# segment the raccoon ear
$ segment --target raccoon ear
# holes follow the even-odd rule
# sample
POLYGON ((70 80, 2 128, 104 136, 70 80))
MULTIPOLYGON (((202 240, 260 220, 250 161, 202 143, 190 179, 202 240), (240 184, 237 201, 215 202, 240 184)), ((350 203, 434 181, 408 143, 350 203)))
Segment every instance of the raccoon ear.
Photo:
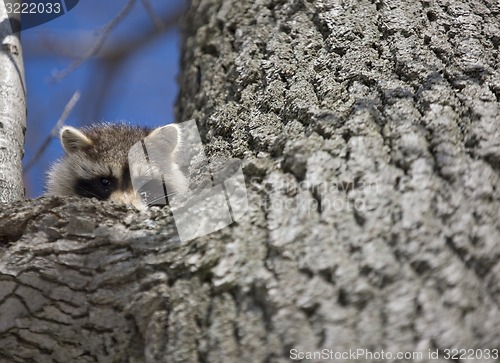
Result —
POLYGON ((60 134, 60 140, 63 147, 66 153, 70 154, 82 149, 87 148, 93 144, 92 141, 79 130, 73 127, 66 126, 61 129, 60 134))
POLYGON ((179 145, 181 140, 181 132, 179 127, 175 124, 170 124, 154 129, 148 136, 148 138, 156 142, 160 142, 162 146, 162 151, 167 153, 171 153, 175 152, 179 145))

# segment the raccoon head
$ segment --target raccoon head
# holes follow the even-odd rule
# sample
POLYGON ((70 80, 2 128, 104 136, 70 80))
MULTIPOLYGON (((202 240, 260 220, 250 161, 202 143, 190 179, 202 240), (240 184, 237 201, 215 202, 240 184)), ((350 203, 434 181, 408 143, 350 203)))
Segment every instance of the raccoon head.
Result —
MULTIPOLYGON (((166 135, 165 142, 169 144, 170 155, 165 155, 165 161, 174 164, 171 168, 178 175, 174 183, 183 184, 188 182, 175 164, 175 154, 180 143, 180 133, 177 125, 167 125, 154 130, 120 124, 109 124, 105 123, 79 129, 67 126, 62 128, 60 134, 60 140, 66 155, 52 166, 48 174, 47 189, 49 195, 77 196, 107 200, 133 205, 139 208, 144 208, 145 203, 132 186, 131 173, 128 156, 129 151, 133 145, 150 135, 166 135)), ((185 190, 186 186, 182 185, 180 189, 185 190)))

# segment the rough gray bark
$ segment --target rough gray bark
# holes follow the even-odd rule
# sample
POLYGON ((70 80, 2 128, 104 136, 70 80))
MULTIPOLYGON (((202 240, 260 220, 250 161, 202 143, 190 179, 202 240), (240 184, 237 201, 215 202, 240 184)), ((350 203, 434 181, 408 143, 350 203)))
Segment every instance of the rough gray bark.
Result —
MULTIPOLYGON (((491 349, 500 347, 500 253, 499 196, 500 141, 499 7, 494 1, 466 4, 459 1, 396 1, 370 2, 196 0, 192 2, 186 21, 179 121, 197 118, 210 156, 243 157, 250 209, 242 220, 230 227, 187 243, 178 242, 168 208, 140 213, 107 203, 53 198, 14 204, 0 214, 0 240, 9 243, 2 252, 0 270, 0 357, 7 362, 237 362, 287 362, 291 350, 317 352, 324 348, 340 352, 362 349, 372 352, 424 352, 421 361, 445 362, 444 348, 491 349), (441 350, 439 359, 429 360, 428 350, 441 350)), ((379 361, 412 361, 393 357, 379 361)), ((359 362, 375 360, 359 356, 359 362)))
MULTIPOLYGON (((0 203, 6 203, 24 199, 24 191, 21 162, 24 152, 24 137, 26 126, 26 97, 24 77, 24 71, 19 33, 14 33, 3 1, 1 1, 0 6, 0 129, 0 203)), ((19 3, 18 0, 11 3, 19 3)))

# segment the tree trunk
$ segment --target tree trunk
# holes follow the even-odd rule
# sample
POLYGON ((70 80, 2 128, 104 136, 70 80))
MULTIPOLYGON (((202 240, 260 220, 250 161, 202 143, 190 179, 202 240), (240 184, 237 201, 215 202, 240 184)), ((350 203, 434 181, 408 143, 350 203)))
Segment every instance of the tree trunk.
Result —
MULTIPOLYGON (((12 29, 12 25, 18 24, 18 14, 16 19, 16 14, 8 14, 4 1, 0 1, 0 129, 0 203, 12 202, 24 199, 24 192, 21 161, 24 153, 24 138, 26 127, 26 96, 21 46, 19 36, 19 29, 12 29), (9 16, 13 20, 12 24, 9 20, 9 16)), ((21 1, 6 1, 5 4, 19 3, 21 1)))
POLYGON ((339 2, 286 0, 264 1, 193 0, 186 18, 178 120, 197 119, 208 156, 243 158, 249 207, 245 216, 232 226, 188 242, 179 242, 168 207, 142 212, 90 200, 47 198, 12 205, 0 214, 0 240, 6 243, 0 263, 0 357, 9 362, 284 362, 305 357, 315 361, 353 362, 392 361, 450 362, 448 349, 473 349, 478 361, 497 362, 500 339, 500 223, 500 136, 499 9, 495 3, 377 1, 339 2))

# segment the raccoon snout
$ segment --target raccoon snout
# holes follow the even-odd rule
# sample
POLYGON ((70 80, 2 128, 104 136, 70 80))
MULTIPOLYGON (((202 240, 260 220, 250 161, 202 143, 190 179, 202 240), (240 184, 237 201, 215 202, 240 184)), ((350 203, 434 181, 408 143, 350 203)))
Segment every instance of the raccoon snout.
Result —
POLYGON ((116 202, 116 203, 132 205, 139 210, 145 210, 147 206, 143 203, 142 199, 136 193, 132 192, 129 192, 117 191, 113 193, 112 193, 109 199, 110 200, 116 202))

